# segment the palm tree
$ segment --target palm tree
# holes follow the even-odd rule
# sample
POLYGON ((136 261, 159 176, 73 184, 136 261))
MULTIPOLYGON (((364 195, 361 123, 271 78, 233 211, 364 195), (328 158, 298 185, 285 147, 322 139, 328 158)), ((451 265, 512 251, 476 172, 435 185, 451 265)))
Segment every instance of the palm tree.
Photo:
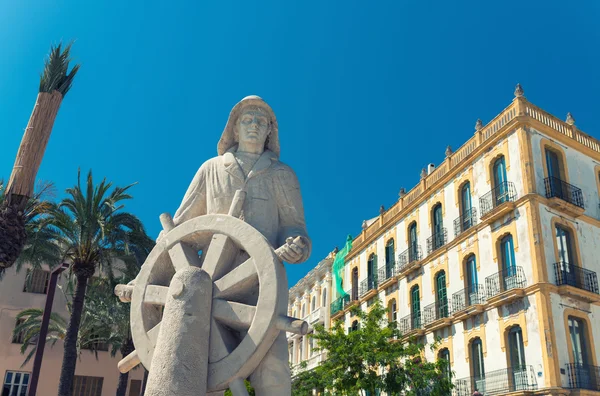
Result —
POLYGON ((88 281, 97 270, 112 278, 113 264, 121 259, 126 262, 134 257, 137 251, 142 251, 147 248, 136 245, 146 241, 139 235, 146 235, 143 225, 137 217, 122 210, 124 206, 123 202, 132 198, 127 192, 134 184, 123 187, 115 187, 111 191, 112 184, 105 179, 95 186, 90 170, 85 187, 81 185, 81 175, 78 171, 78 182, 75 187, 67 189, 67 197, 51 208, 48 223, 55 234, 58 244, 61 248, 65 261, 71 263, 70 269, 75 277, 75 290, 71 315, 64 341, 64 354, 58 392, 58 396, 71 396, 77 358, 77 337, 81 320, 88 281))
POLYGON ((71 43, 62 48, 60 43, 58 46, 52 46, 43 71, 41 75, 38 96, 20 145, 17 154, 15 162, 5 193, 5 197, 0 207, 0 267, 8 268, 15 263, 27 241, 26 221, 23 213, 26 206, 33 193, 35 179, 39 168, 60 106, 64 97, 69 90, 80 65, 76 65, 69 71, 71 43))
MULTIPOLYGON (((25 226, 26 238, 27 242, 24 246, 22 251, 16 262, 16 268, 18 272, 21 269, 24 263, 28 263, 34 268, 41 268, 42 264, 46 264, 52 267, 59 262, 61 256, 59 247, 53 237, 53 232, 48 226, 45 220, 51 207, 51 200, 55 194, 55 189, 53 183, 49 182, 39 182, 35 192, 32 197, 28 199, 23 210, 23 218, 25 226)), ((2 180, 0 180, 0 208, 6 201, 5 186, 2 180)), ((6 267, 0 266, 0 280, 2 280, 6 267)))

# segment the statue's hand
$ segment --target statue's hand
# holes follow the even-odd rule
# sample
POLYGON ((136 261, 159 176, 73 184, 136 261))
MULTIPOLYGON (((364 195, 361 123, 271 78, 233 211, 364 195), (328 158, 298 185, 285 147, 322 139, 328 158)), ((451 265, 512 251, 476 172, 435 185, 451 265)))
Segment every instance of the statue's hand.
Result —
POLYGON ((276 250, 276 253, 281 260, 291 264, 295 264, 301 262, 305 260, 308 253, 309 249, 308 245, 302 236, 299 236, 295 238, 287 238, 286 243, 276 250))

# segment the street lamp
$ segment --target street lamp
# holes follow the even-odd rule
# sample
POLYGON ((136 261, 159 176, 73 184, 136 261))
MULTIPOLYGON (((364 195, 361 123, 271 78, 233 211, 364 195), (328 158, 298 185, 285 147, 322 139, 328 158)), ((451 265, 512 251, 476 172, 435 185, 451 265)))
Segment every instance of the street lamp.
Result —
POLYGON ((28 392, 28 396, 36 396, 37 387, 46 340, 49 323, 58 277, 65 269, 69 268, 69 263, 63 263, 53 270, 50 277, 46 299, 45 306, 43 313, 41 326, 37 343, 37 347, 32 370, 31 379, 28 392))

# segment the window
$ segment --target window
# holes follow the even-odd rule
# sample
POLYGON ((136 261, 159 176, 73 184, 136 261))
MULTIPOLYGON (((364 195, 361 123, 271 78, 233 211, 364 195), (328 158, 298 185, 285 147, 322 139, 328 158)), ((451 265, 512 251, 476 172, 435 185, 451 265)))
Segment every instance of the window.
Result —
POLYGON ((451 375, 450 354, 449 350, 446 348, 444 348, 440 350, 438 355, 438 359, 447 361, 445 367, 444 365, 443 371, 448 377, 450 380, 451 375))
POLYGON ((389 321, 396 321, 397 319, 397 306, 396 299, 393 299, 389 301, 388 306, 389 313, 388 314, 389 321))
POLYGON ((501 239, 500 246, 500 253, 502 265, 502 270, 503 290, 509 290, 520 286, 519 285, 517 279, 516 263, 515 260, 513 238, 511 234, 505 236, 501 239))
POLYGON ((479 297, 478 277, 476 259, 475 255, 469 255, 466 261, 466 267, 467 291, 469 306, 475 304, 480 304, 479 297))
POLYGON ((562 174, 562 169, 558 153, 547 148, 545 150, 546 162, 548 177, 560 179, 562 174))
POLYGON ((314 348, 314 338, 311 336, 308 337, 309 347, 309 351, 310 349, 309 355, 312 357, 314 354, 315 353, 314 348))
POLYGON ((300 337, 298 343, 298 356, 297 363, 300 363, 302 360, 303 362, 303 348, 304 338, 302 337, 300 337))
POLYGON ((130 384, 129 392, 128 396, 140 396, 141 392, 142 385, 142 381, 140 380, 135 380, 131 379, 130 384))
POLYGON ((412 329, 420 328, 421 313, 420 312, 420 292, 418 286, 414 286, 411 290, 411 309, 412 329))
POLYGON ((356 266, 352 271, 352 300, 358 300, 358 269, 356 266))
POLYGON ((470 352, 471 356, 472 368, 471 366, 473 376, 475 381, 475 390, 485 392, 485 378, 484 359, 483 354, 482 343, 481 339, 477 337, 471 343, 471 350, 470 352))
POLYGON ((443 226, 442 205, 439 203, 434 206, 432 213, 432 227, 431 248, 431 252, 441 247, 445 244, 445 238, 443 226))
POLYGON ((493 169, 493 177, 495 196, 495 200, 494 204, 497 205, 508 201, 508 190, 505 160, 503 155, 494 162, 493 169))
POLYGON ((369 285, 369 289, 373 287, 372 283, 376 276, 377 272, 377 257, 374 253, 369 256, 368 262, 367 269, 368 274, 367 275, 369 285))
POLYGON ((75 375, 74 377, 73 396, 101 396, 102 392, 103 381, 103 377, 81 376, 75 375))
POLYGON ((473 220, 472 207, 471 194, 470 183, 466 182, 461 189, 461 206, 462 214, 461 227, 461 231, 464 231, 468 229, 473 226, 473 220))
POLYGON ((556 225, 555 229, 556 233, 556 238, 559 255, 559 259, 561 263, 568 265, 576 265, 574 258, 574 251, 572 247, 572 239, 571 232, 567 229, 561 226, 556 225))
MULTIPOLYGON (((16 334, 13 332, 12 344, 13 343, 18 344, 22 344, 24 340, 25 334, 25 330, 23 330, 16 334)), ((15 329, 19 326, 24 323, 26 319, 25 318, 21 318, 16 321, 15 325, 15 329)))
POLYGON ((103 342, 100 340, 101 338, 99 334, 92 332, 90 335, 90 340, 94 340, 91 342, 87 343, 81 347, 83 349, 95 351, 108 351, 108 344, 103 342))
POLYGON ((325 289, 323 290, 322 299, 322 307, 326 307, 327 305, 327 289, 325 289))
POLYGON ((359 327, 357 319, 356 321, 355 319, 352 323, 351 330, 349 331, 357 331, 359 327))
POLYGON ((510 367, 514 369, 522 368, 526 365, 524 347, 523 341, 522 330, 519 326, 514 326, 509 330, 508 334, 509 356, 510 367))
POLYGON ((296 312, 295 309, 292 313, 292 317, 296 318, 296 312))
POLYGON ((313 312, 316 308, 316 296, 313 296, 312 299, 311 312, 313 312))
POLYGON ((418 223, 414 222, 409 226, 409 236, 408 240, 409 244, 409 262, 410 262, 418 260, 418 252, 417 229, 417 224, 418 223))
POLYGON ((440 271, 436 276, 436 306, 438 318, 444 318, 448 317, 448 303, 446 285, 446 275, 444 271, 440 271))
POLYGON ((3 386, 2 396, 26 396, 29 382, 30 373, 26 372, 6 371, 3 386))
POLYGON ((49 281, 50 273, 41 269, 28 269, 25 283, 23 289, 24 292, 43 294, 47 294, 48 285, 49 281))
POLYGON ((584 321, 578 318, 568 316, 568 323, 572 346, 573 359, 574 359, 573 363, 577 365, 585 365, 589 364, 587 349, 586 349, 588 344, 586 338, 584 321))
POLYGON ((304 303, 302 306, 302 311, 301 309, 302 314, 302 318, 304 318, 306 315, 306 306, 304 303))
POLYGON ((392 275, 387 273, 394 266, 395 262, 395 246, 394 239, 390 239, 387 243, 385 249, 386 271, 386 276, 389 277, 392 275))

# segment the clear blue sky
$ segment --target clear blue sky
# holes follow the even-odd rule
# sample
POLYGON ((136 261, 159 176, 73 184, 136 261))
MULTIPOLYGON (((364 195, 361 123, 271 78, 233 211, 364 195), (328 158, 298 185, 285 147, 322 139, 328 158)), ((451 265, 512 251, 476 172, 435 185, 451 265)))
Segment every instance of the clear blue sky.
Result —
POLYGON ((0 177, 7 179, 37 93, 39 73, 51 43, 76 38, 73 55, 83 66, 60 111, 38 178, 54 181, 60 192, 75 183, 78 166, 122 185, 138 181, 129 209, 141 218, 152 236, 159 234, 159 213, 174 212, 199 165, 216 154, 216 144, 232 106, 245 95, 257 94, 269 101, 279 119, 283 161, 294 167, 301 184, 309 230, 314 242, 310 262, 288 268, 289 283, 293 284, 338 244, 341 248, 347 234, 358 234, 362 220, 376 216, 380 205, 393 205, 400 187, 413 188, 425 163, 443 161, 446 145, 456 148, 470 137, 477 117, 486 123, 512 101, 515 83, 522 83, 527 99, 562 118, 571 110, 581 130, 600 137, 600 24, 600 3, 592 0, 572 4, 556 1, 376 1, 168 1, 47 1, 3 1, 0 12, 0 177))

